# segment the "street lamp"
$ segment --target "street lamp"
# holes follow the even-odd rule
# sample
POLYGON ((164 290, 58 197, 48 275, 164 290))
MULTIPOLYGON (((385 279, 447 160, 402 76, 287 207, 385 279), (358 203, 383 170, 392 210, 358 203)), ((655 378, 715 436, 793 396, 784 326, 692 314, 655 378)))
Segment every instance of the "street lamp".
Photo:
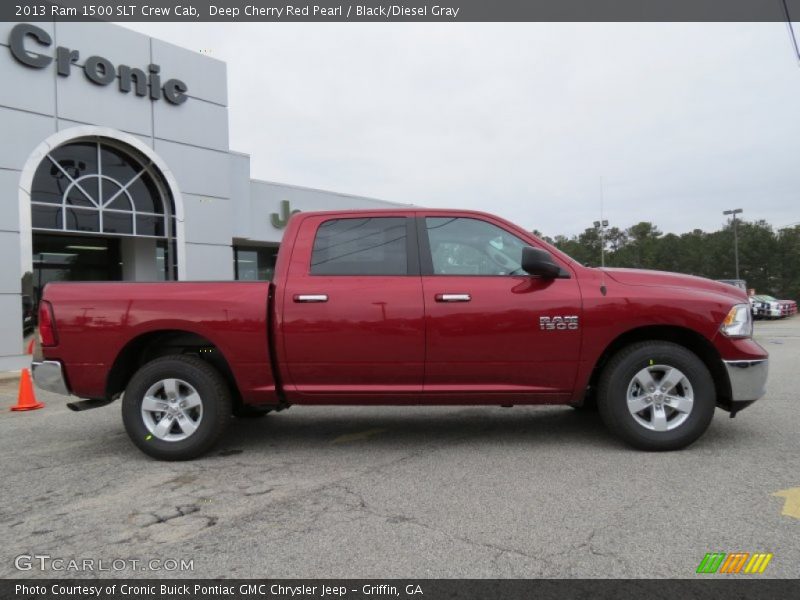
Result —
POLYGON ((738 247, 738 243, 737 220, 736 215, 742 213, 744 209, 738 208, 737 209, 727 210, 723 212, 723 216, 732 215, 732 220, 734 235, 735 264, 735 277, 738 281, 739 277, 739 266, 738 247))
POLYGON ((605 229, 608 225, 608 220, 603 220, 599 221, 594 221, 593 223, 594 227, 598 230, 600 235, 601 251, 601 268, 604 268, 604 257, 605 235, 605 229))

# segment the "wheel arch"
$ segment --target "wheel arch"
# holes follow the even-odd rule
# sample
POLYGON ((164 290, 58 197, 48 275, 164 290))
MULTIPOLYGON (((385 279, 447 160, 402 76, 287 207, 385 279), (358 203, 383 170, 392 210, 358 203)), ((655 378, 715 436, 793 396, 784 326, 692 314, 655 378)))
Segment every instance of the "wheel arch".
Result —
POLYGON ((143 333, 129 340, 117 355, 107 377, 106 384, 106 398, 117 398, 124 390, 134 373, 143 365, 157 358, 172 355, 193 354, 215 367, 226 382, 236 403, 241 402, 241 394, 229 363, 221 350, 211 341, 198 333, 179 329, 164 329, 143 333))
POLYGON ((596 362, 589 379, 587 392, 584 396, 584 402, 591 401, 599 379, 607 363, 617 352, 634 343, 648 341, 663 341, 675 343, 696 354, 703 362, 710 372, 715 386, 717 405, 729 411, 732 403, 732 393, 730 383, 720 355, 710 340, 701 334, 689 328, 674 326, 655 325, 640 327, 624 332, 607 345, 596 362))

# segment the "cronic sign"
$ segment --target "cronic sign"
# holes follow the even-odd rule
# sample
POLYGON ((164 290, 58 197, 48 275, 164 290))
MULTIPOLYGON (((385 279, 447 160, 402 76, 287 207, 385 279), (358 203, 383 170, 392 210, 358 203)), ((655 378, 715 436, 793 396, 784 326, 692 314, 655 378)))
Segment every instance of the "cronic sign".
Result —
MULTIPOLYGON (((143 69, 122 65, 116 66, 106 58, 99 56, 91 56, 86 58, 82 67, 86 78, 96 85, 106 86, 118 79, 119 92, 126 93, 133 91, 139 97, 149 96, 154 102, 162 97, 172 104, 179 105, 186 101, 188 88, 184 82, 178 79, 170 79, 161 84, 160 66, 156 64, 148 64, 146 73, 143 69)), ((9 39, 10 50, 15 59, 22 64, 32 68, 43 69, 53 63, 54 57, 35 52, 25 47, 29 40, 42 47, 50 47, 53 42, 49 33, 40 27, 23 23, 15 26, 11 31, 9 39)), ((72 66, 80 60, 80 51, 60 46, 56 48, 55 61, 58 76, 67 77, 71 74, 72 66)))

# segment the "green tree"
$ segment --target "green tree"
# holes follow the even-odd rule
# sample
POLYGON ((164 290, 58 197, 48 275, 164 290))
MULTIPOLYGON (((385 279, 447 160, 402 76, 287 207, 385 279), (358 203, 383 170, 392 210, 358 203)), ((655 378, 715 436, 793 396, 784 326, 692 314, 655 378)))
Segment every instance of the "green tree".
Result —
POLYGON ((574 236, 570 238, 562 235, 556 235, 553 242, 555 246, 582 264, 589 264, 593 262, 591 259, 591 248, 589 248, 579 242, 577 236, 574 236))
POLYGON ((776 264, 777 281, 775 287, 770 289, 774 294, 796 299, 800 298, 800 224, 790 228, 781 229, 776 235, 776 255, 773 260, 776 264))
MULTIPOLYGON (((614 227, 608 229, 605 234, 606 266, 646 268, 684 273, 716 279, 732 279, 735 275, 734 240, 731 221, 718 231, 708 232, 697 229, 678 235, 670 233, 665 235, 652 222, 641 222, 624 230, 614 227)), ((760 292, 796 299, 800 296, 800 225, 776 231, 764 220, 752 222, 738 220, 740 275, 750 287, 760 292)), ((554 245, 587 266, 599 266, 601 241, 597 228, 587 228, 581 234, 570 237, 559 235, 553 239, 554 245)))
POLYGON ((598 267, 601 263, 601 240, 600 231, 595 227, 585 229, 578 237, 577 242, 584 251, 585 255, 584 264, 598 267))
POLYGON ((606 247, 609 252, 614 253, 618 251, 626 245, 629 241, 627 232, 616 227, 612 227, 606 230, 605 235, 606 247))
POLYGON ((627 242, 620 250, 615 253, 614 260, 614 265, 640 268, 659 268, 655 263, 655 248, 662 234, 656 226, 649 222, 641 222, 626 229, 627 242))

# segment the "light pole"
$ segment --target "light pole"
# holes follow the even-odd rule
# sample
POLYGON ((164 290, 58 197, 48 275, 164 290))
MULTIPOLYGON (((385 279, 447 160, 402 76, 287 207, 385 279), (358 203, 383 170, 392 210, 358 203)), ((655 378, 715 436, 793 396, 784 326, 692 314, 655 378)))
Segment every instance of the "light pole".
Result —
POLYGON ((603 220, 599 221, 594 221, 593 224, 595 228, 599 231, 601 250, 601 268, 605 267, 604 260, 605 229, 608 225, 608 220, 603 220))
POLYGON ((738 208, 737 209, 727 210, 723 212, 723 215, 732 215, 732 222, 734 234, 735 267, 735 277, 738 281, 739 277, 739 266, 738 247, 738 243, 737 220, 736 215, 742 213, 744 209, 738 208))

